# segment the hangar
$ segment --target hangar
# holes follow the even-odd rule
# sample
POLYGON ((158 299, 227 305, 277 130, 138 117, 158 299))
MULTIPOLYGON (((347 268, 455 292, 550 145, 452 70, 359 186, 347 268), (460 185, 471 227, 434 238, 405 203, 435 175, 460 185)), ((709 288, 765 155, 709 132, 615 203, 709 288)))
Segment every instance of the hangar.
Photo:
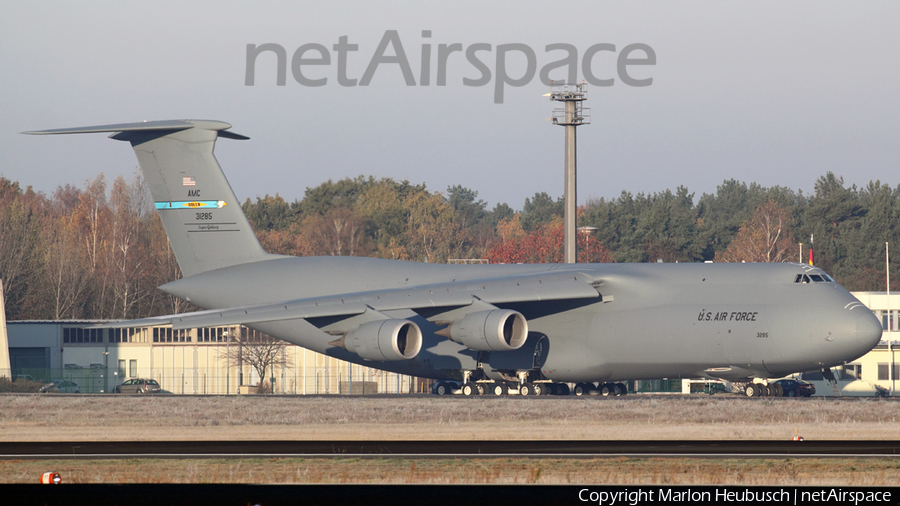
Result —
MULTIPOLYGON (((157 380, 164 391, 179 394, 219 395, 256 392, 249 385, 267 384, 266 391, 273 393, 305 395, 327 394, 415 393, 424 391, 425 380, 353 364, 287 343, 282 343, 267 351, 275 356, 263 382, 253 364, 254 343, 261 345, 271 341, 264 334, 239 326, 198 328, 175 331, 166 327, 115 329, 92 328, 102 321, 86 320, 60 320, 56 321, 7 321, 9 360, 9 371, 0 366, 0 376, 32 378, 43 381, 66 379, 77 382, 83 393, 113 392, 117 385, 130 378, 151 378, 157 380)), ((882 292, 853 292, 854 296, 874 312, 881 321, 885 333, 881 342, 866 355, 845 366, 842 373, 883 388, 895 396, 900 385, 900 365, 897 354, 900 308, 891 310, 888 296, 882 292)))

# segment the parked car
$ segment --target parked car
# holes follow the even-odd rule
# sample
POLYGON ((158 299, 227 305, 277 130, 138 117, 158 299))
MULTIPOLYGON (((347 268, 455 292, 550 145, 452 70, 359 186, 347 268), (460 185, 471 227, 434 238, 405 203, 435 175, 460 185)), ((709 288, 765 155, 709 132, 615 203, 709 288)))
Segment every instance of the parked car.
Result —
POLYGON ((435 382, 432 386, 432 393, 438 395, 448 395, 456 393, 460 393, 462 385, 459 381, 444 381, 439 381, 435 382))
POLYGON ((780 385, 783 391, 783 395, 787 397, 809 397, 815 394, 816 391, 815 386, 808 382, 800 380, 790 379, 782 379, 775 382, 780 385))
POLYGON ((40 390, 41 393, 80 393, 80 389, 78 384, 72 381, 66 380, 57 380, 43 386, 40 390))
POLYGON ((115 393, 132 393, 136 394, 151 393, 159 393, 161 390, 160 386, 156 380, 150 379, 134 378, 126 381, 119 385, 115 389, 115 393))

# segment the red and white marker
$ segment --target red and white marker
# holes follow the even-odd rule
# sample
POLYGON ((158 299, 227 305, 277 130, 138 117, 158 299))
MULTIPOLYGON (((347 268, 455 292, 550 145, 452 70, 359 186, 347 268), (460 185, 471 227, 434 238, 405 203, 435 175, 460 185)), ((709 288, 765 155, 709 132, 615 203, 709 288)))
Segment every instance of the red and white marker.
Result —
POLYGON ((61 484, 61 479, 59 473, 55 472, 47 472, 42 474, 40 484, 61 484))

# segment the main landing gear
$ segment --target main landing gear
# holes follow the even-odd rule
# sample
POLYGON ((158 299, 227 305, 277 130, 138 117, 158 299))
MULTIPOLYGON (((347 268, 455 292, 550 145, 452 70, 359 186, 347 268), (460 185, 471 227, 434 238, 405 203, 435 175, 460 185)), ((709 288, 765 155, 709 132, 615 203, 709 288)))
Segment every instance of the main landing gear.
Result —
POLYGON ((780 397, 784 395, 783 387, 777 383, 768 384, 758 383, 748 383, 743 386, 743 393, 748 397, 780 397))
POLYGON ((533 396, 556 395, 562 396, 569 395, 570 391, 568 385, 564 383, 538 382, 527 382, 519 384, 514 382, 496 382, 488 384, 488 393, 498 396, 502 396, 516 394, 523 396, 533 396))
POLYGON ((610 396, 622 396, 627 395, 627 387, 621 383, 602 383, 598 385, 595 385, 591 383, 578 383, 575 385, 574 394, 577 396, 595 395, 610 396))
POLYGON ((537 396, 551 395, 566 396, 570 394, 569 384, 561 383, 539 382, 527 382, 520 384, 512 381, 506 382, 467 382, 460 385, 454 382, 442 381, 435 385, 433 392, 438 395, 449 395, 455 393, 467 396, 492 395, 496 396, 517 395, 532 397, 537 396))
POLYGON ((606 396, 627 396, 627 387, 621 383, 604 383, 597 385, 590 383, 576 383, 572 389, 567 383, 556 383, 543 381, 518 383, 514 381, 497 381, 493 382, 485 381, 478 382, 470 381, 460 385, 453 382, 440 381, 435 386, 433 392, 439 395, 447 395, 457 393, 466 396, 491 395, 495 396, 518 395, 528 397, 551 395, 558 396, 567 396, 573 394, 577 396, 597 395, 606 396))
POLYGON ((496 396, 517 395, 528 397, 551 395, 560 396, 567 396, 571 394, 578 396, 592 395, 611 396, 624 396, 628 393, 625 383, 615 382, 606 382, 597 384, 588 382, 582 382, 574 384, 550 381, 537 370, 512 370, 496 371, 500 377, 489 378, 481 369, 462 371, 462 381, 456 380, 446 380, 435 382, 431 392, 440 395, 460 394, 466 396, 492 395, 496 396))

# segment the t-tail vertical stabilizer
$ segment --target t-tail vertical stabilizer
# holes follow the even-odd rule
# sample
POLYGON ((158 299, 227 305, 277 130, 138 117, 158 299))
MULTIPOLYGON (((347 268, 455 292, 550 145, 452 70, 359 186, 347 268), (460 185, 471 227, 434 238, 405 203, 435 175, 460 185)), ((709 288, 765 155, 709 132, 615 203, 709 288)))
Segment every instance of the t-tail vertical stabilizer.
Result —
POLYGON ((149 186, 171 245, 183 274, 189 276, 224 267, 267 259, 276 256, 267 254, 260 245, 213 153, 216 139, 220 137, 243 140, 249 138, 226 130, 232 126, 226 122, 199 120, 171 120, 23 132, 29 134, 61 134, 113 132, 110 138, 130 142, 138 158, 143 175, 149 186))

